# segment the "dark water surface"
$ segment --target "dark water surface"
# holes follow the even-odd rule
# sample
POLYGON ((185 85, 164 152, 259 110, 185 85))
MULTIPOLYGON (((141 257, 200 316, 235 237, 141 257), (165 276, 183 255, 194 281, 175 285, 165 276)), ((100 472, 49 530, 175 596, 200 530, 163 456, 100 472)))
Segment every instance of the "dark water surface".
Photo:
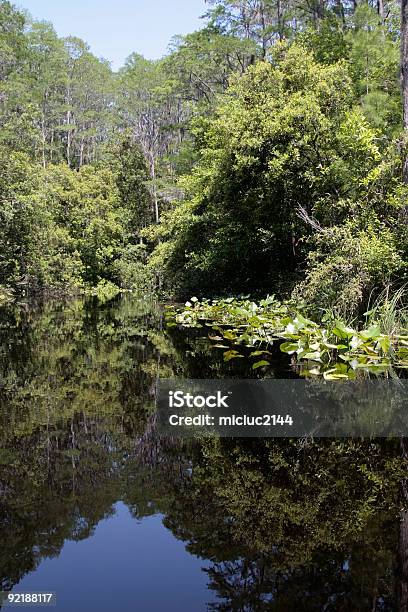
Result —
MULTIPOLYGON (((244 359, 224 364, 221 356, 198 336, 164 329, 161 308, 127 297, 106 305, 80 301, 2 307, 0 315, 0 591, 57 591, 57 611, 195 611, 214 610, 335 611, 404 610, 404 585, 408 584, 401 542, 408 541, 408 519, 401 512, 401 484, 404 474, 398 441, 378 441, 210 440, 198 443, 159 439, 154 426, 155 390, 158 377, 214 378, 252 375, 244 359)), ((286 356, 276 360, 273 376, 292 376, 286 356)))

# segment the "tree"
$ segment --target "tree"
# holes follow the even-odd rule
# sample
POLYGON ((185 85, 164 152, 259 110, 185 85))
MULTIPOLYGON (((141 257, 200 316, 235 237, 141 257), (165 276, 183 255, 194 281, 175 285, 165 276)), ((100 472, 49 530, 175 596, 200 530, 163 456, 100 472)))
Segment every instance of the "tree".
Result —
POLYGON ((172 132, 170 128, 172 120, 171 111, 173 100, 174 79, 169 79, 163 70, 161 62, 148 61, 138 54, 133 54, 127 60, 124 68, 119 73, 119 109, 122 125, 131 130, 133 137, 141 146, 144 156, 148 161, 150 174, 154 217, 156 224, 160 219, 159 201, 160 197, 158 169, 159 159, 165 156, 169 151, 172 140, 172 132))
MULTIPOLYGON (((401 0, 401 81, 403 110, 403 126, 406 137, 408 133, 408 0, 401 0)), ((403 176, 405 184, 408 184, 408 155, 405 154, 403 170, 403 176)))
POLYGON ((290 23, 292 18, 290 0, 208 0, 209 4, 216 7, 208 12, 209 20, 225 32, 248 40, 252 40, 260 47, 262 57, 265 57, 268 49, 274 41, 278 40, 282 41, 290 31, 290 23))
POLYGON ((0 82, 3 82, 22 60, 24 56, 26 43, 24 35, 24 29, 26 24, 26 20, 23 14, 14 7, 11 3, 6 0, 0 0, 0 82))
POLYGON ((385 26, 379 24, 377 13, 367 5, 357 7, 352 19, 352 26, 345 37, 350 46, 348 56, 351 68, 351 73, 355 86, 356 94, 360 101, 363 112, 372 125, 391 132, 399 131, 401 122, 400 87, 397 79, 399 58, 398 44, 388 32, 385 26))
MULTIPOLYGON (((173 40, 172 53, 164 60, 164 66, 168 74, 177 74, 179 81, 177 91, 183 100, 191 100, 197 103, 204 102, 211 108, 215 102, 216 95, 223 92, 228 88, 230 76, 237 73, 242 75, 248 66, 253 62, 257 52, 256 45, 250 40, 242 40, 236 36, 229 34, 222 34, 219 28, 209 26, 199 31, 173 40)), ((200 108, 205 112, 203 104, 200 108)))
POLYGON ((114 89, 112 73, 108 62, 98 59, 89 52, 89 47, 80 39, 73 37, 68 37, 64 42, 67 55, 66 60, 66 78, 64 92, 64 101, 65 118, 63 124, 59 128, 65 135, 65 155, 68 165, 75 167, 80 167, 85 163, 91 163, 98 158, 98 146, 110 139, 111 113, 114 89))
POLYGON ((9 155, 7 150, 2 148, 0 158, 0 219, 2 230, 0 237, 0 283, 5 285, 22 282, 26 284, 29 279, 35 252, 35 244, 41 223, 40 216, 31 195, 39 185, 38 178, 26 154, 16 152, 9 155))
POLYGON ((49 161, 61 161, 61 152, 57 140, 57 129, 62 120, 62 111, 63 99, 62 95, 65 79, 65 72, 64 68, 65 54, 63 43, 57 36, 53 28, 48 24, 34 22, 27 34, 27 62, 24 63, 22 75, 18 77, 21 84, 18 101, 21 105, 22 91, 24 87, 24 96, 27 105, 34 104, 36 111, 33 117, 35 127, 40 134, 39 155, 44 169, 49 161))
POLYGON ((153 222, 150 193, 148 188, 149 172, 144 156, 139 145, 133 141, 131 137, 127 135, 122 141, 115 151, 116 168, 116 182, 118 189, 121 202, 128 215, 126 225, 129 236, 129 241, 135 243, 141 239, 140 231, 153 222))
POLYGON ((200 160, 191 176, 184 183, 189 198, 177 207, 160 230, 161 239, 169 241, 166 246, 158 246, 154 256, 165 258, 165 270, 172 283, 181 283, 186 294, 192 292, 266 290, 277 285, 284 276, 288 280, 304 257, 304 240, 310 232, 309 226, 299 219, 315 217, 320 224, 331 225, 343 220, 345 208, 337 202, 343 198, 356 199, 362 194, 361 183, 380 158, 374 135, 360 113, 351 111, 352 89, 346 66, 341 63, 329 66, 319 65, 303 46, 280 46, 276 51, 273 64, 261 62, 252 67, 232 85, 214 117, 204 122, 197 139, 200 149, 200 160))

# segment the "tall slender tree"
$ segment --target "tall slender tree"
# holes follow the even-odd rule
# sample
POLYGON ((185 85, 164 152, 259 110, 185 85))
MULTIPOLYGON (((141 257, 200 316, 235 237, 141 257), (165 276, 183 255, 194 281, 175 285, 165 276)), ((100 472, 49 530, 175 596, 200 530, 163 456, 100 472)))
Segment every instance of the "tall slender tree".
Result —
MULTIPOLYGON (((403 124, 405 135, 408 136, 408 0, 401 0, 401 81, 403 110, 403 124)), ((405 184, 408 184, 408 155, 405 154, 403 170, 403 175, 405 184)))

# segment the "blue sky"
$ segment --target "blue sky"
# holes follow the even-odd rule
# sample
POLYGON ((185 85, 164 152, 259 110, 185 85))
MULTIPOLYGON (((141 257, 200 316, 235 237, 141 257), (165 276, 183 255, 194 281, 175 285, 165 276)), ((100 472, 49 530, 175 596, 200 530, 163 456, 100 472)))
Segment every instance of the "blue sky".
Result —
POLYGON ((204 0, 14 0, 14 4, 29 11, 35 19, 51 21, 60 36, 75 35, 88 42, 93 53, 111 61, 113 69, 118 69, 130 53, 137 52, 150 59, 157 59, 166 53, 167 47, 173 35, 190 33, 204 24, 199 18, 208 8, 204 0))

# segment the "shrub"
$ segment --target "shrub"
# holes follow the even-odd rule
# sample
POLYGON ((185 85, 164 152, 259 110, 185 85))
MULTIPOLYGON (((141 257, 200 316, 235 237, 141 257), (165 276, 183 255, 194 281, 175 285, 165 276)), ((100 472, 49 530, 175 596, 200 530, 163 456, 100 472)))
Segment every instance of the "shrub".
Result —
POLYGON ((373 291, 379 292, 395 278, 406 275, 407 267, 396 244, 395 237, 389 228, 382 226, 357 231, 350 222, 345 225, 328 228, 319 233, 313 240, 313 249, 308 256, 308 268, 305 280, 297 286, 293 295, 296 299, 300 297, 322 309, 334 309, 339 316, 350 317, 364 311, 373 291))

